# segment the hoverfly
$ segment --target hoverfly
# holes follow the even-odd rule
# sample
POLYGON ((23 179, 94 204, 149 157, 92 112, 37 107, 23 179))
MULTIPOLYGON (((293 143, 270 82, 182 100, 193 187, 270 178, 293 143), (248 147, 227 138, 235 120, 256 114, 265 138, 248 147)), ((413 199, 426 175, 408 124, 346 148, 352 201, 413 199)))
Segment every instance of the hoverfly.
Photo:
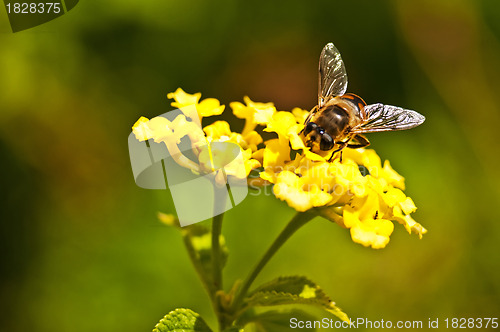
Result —
POLYGON ((367 105, 363 99, 353 93, 346 93, 348 80, 345 68, 339 52, 333 43, 328 43, 322 50, 319 61, 319 78, 318 105, 311 110, 304 124, 303 132, 305 145, 315 153, 329 151, 335 149, 330 156, 329 162, 336 153, 340 151, 340 161, 342 161, 342 151, 345 147, 354 148, 360 148, 370 145, 369 140, 361 134, 367 133, 409 129, 424 123, 425 117, 414 111, 394 106, 384 105, 380 103, 367 105))

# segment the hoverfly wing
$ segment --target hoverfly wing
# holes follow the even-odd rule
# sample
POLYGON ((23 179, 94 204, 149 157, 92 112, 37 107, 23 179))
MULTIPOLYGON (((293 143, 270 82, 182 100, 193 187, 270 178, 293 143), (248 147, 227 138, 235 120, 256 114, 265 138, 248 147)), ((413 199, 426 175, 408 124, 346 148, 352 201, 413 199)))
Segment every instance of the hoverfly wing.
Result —
POLYGON ((346 92, 348 80, 345 68, 340 53, 334 45, 333 43, 328 43, 323 49, 320 56, 319 65, 319 78, 318 101, 319 107, 323 106, 330 98, 337 96, 342 95, 346 92))
POLYGON ((352 129, 352 133, 367 133, 400 130, 404 130, 413 128, 421 124, 425 121, 425 117, 417 112, 399 107, 377 103, 375 104, 365 106, 362 113, 363 122, 352 129))

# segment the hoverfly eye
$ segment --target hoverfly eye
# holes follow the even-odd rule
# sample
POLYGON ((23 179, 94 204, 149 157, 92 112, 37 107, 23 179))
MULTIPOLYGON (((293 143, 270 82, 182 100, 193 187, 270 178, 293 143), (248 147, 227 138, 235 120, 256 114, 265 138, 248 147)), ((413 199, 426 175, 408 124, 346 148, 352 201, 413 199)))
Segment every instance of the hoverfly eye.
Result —
POLYGON ((304 131, 304 135, 306 135, 310 133, 312 131, 317 129, 318 128, 317 124, 316 124, 313 122, 308 122, 306 126, 304 131))
POLYGON ((332 149, 334 145, 334 144, 333 140, 331 136, 325 133, 321 136, 320 147, 320 149, 324 151, 327 151, 332 149))
POLYGON ((325 132, 323 128, 319 128, 317 131, 320 136, 322 136, 325 132))

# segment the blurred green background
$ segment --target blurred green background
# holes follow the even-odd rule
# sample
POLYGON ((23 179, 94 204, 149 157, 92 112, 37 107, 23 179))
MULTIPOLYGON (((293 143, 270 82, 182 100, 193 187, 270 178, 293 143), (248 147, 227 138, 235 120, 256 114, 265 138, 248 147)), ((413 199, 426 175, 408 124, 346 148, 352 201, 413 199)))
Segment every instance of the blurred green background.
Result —
MULTIPOLYGON (((190 93, 202 92, 204 97, 216 97, 226 105, 247 95, 255 101, 273 101, 280 110, 314 107, 317 98, 317 61, 322 47, 332 40, 341 52, 350 78, 349 89, 371 103, 380 102, 412 108, 428 117, 424 125, 410 131, 369 135, 373 148, 406 178, 407 191, 419 208, 414 217, 430 231, 421 241, 398 224, 387 248, 375 251, 352 242, 348 231, 319 218, 300 230, 269 263, 256 283, 282 275, 305 274, 318 283, 352 318, 363 317, 373 320, 420 320, 469 317, 500 317, 500 176, 498 171, 500 130, 500 5, 497 0, 463 1, 290 1, 286 2, 236 1, 84 1, 58 19, 26 31, 11 34, 4 9, 0 9, 0 38, 1 272, 0 331, 149 331, 165 313, 177 307, 188 307, 202 314, 213 327, 216 323, 208 300, 183 248, 180 233, 157 222, 156 211, 175 212, 168 192, 139 189, 134 183, 128 156, 127 137, 139 116, 153 117, 172 109, 165 95, 179 87, 190 93)), ((240 205, 226 214, 223 230, 231 255, 223 275, 227 286, 245 275, 295 212, 270 195, 250 196, 240 205)), ((232 127, 241 129, 242 123, 234 120, 232 127)))

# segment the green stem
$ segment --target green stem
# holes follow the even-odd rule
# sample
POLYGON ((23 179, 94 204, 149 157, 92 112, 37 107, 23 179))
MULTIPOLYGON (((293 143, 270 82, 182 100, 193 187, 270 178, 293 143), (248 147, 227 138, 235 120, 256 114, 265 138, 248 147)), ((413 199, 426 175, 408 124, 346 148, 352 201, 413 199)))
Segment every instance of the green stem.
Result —
POLYGON ((212 224, 212 247, 211 245, 212 253, 212 260, 213 280, 215 291, 222 289, 223 284, 222 275, 221 249, 220 242, 220 237, 222 229, 222 222, 224 213, 222 213, 213 217, 212 224))
POLYGON ((232 304, 233 313, 237 311, 247 293, 253 282, 266 264, 288 239, 301 227, 317 215, 311 212, 306 212, 302 213, 298 212, 291 220, 268 249, 264 255, 244 281, 232 304))
MULTIPOLYGON (((211 240, 212 263, 213 295, 213 304, 216 315, 218 319, 219 327, 220 331, 224 330, 226 326, 225 320, 223 314, 223 310, 220 304, 220 300, 217 295, 217 292, 223 289, 222 267, 222 254, 220 240, 222 229, 222 225, 224 213, 221 213, 213 217, 212 221, 211 240)), ((227 194, 225 190, 227 190, 227 178, 224 172, 224 177, 226 181, 226 187, 222 187, 220 188, 216 186, 214 189, 214 212, 220 211, 224 211, 227 200, 227 194)))

